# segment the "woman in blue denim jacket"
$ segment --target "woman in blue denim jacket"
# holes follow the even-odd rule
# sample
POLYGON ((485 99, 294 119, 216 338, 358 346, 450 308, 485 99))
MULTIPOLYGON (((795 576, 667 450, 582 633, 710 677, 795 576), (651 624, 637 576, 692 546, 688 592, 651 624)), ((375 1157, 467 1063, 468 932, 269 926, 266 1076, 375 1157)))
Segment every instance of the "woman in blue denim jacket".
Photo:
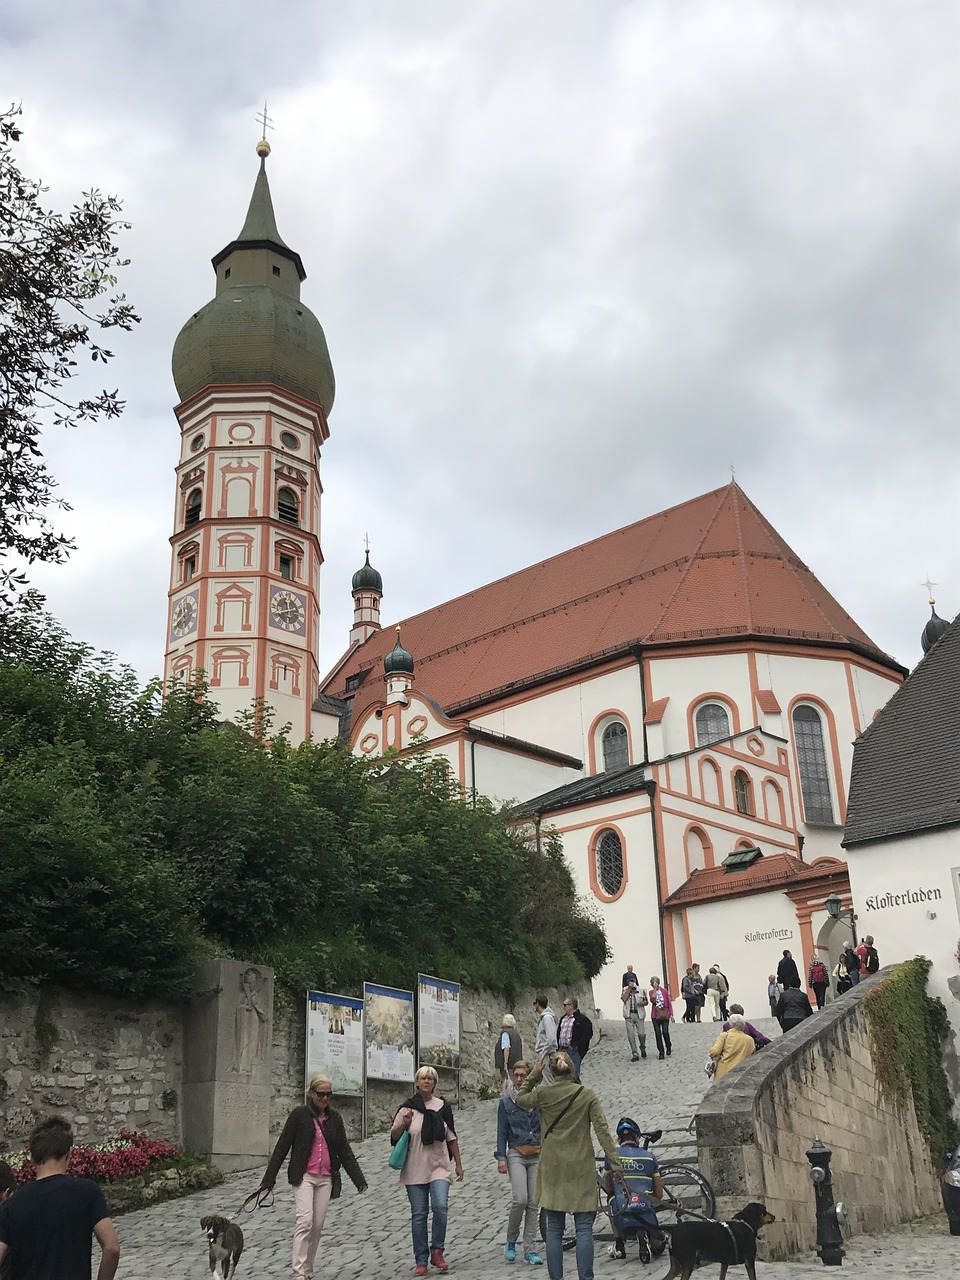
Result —
POLYGON ((530 1063, 520 1060, 513 1065, 511 1084, 499 1103, 498 1114, 496 1155, 499 1174, 509 1174, 512 1198, 508 1219, 504 1257, 509 1263, 516 1260, 520 1227, 523 1220, 523 1257, 530 1265, 542 1265, 542 1259, 535 1248, 538 1213, 535 1201, 535 1192, 541 1137, 539 1111, 520 1109, 515 1100, 515 1094, 531 1071, 530 1063))

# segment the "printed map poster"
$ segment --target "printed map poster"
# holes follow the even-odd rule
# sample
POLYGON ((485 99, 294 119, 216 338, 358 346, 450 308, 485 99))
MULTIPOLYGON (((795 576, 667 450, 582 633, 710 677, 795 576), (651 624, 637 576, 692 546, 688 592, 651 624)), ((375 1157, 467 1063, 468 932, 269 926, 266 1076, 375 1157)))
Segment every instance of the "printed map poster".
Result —
POLYGON ((456 1070, 460 1068, 460 984, 418 973, 419 1064, 456 1070))
POLYGON ((322 992, 307 992, 306 1062, 306 1082, 320 1072, 330 1077, 336 1095, 359 1097, 363 1095, 363 1000, 322 992))
POLYGON ((414 1052, 414 993, 364 982, 364 1029, 366 1052, 366 1074, 369 1079, 412 1082, 415 1073, 414 1052))

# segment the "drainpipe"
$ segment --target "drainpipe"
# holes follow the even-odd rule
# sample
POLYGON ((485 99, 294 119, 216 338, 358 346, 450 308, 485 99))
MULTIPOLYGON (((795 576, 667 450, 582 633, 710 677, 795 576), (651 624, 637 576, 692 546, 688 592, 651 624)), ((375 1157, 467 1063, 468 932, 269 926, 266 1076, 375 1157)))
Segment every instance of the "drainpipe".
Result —
POLYGON ((647 704, 642 662, 643 651, 640 646, 636 646, 632 651, 638 665, 642 717, 641 725, 643 748, 643 763, 647 763, 649 757, 646 720, 647 704))
POLYGON ((476 740, 474 736, 471 739, 471 757, 472 807, 476 809, 477 797, 476 774, 476 757, 475 753, 476 745, 476 740))
POLYGON ((663 918, 663 896, 660 869, 659 848, 655 808, 656 782, 648 778, 643 784, 650 799, 650 811, 657 900, 657 911, 660 924, 660 948, 662 980, 667 986, 667 962, 664 939, 663 918))

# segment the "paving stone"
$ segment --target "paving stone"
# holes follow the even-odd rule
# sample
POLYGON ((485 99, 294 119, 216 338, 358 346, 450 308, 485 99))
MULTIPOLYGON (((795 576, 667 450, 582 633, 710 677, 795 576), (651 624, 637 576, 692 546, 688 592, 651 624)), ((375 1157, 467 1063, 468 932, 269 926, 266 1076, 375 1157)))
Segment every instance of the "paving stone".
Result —
MULTIPOLYGON (((646 1059, 632 1064, 621 1023, 606 1022, 602 1040, 589 1052, 582 1079, 597 1091, 611 1126, 625 1113, 642 1125, 665 1130, 657 1151, 664 1158, 693 1157, 695 1149, 691 1133, 692 1116, 710 1082, 702 1070, 707 1050, 717 1031, 712 1024, 674 1026, 672 1057, 660 1062, 648 1032, 646 1059)), ((343 1197, 331 1206, 318 1254, 316 1280, 385 1280, 413 1275, 408 1202, 395 1173, 387 1167, 388 1138, 381 1133, 354 1145, 370 1190, 360 1197, 345 1177, 343 1197)), ((488 1280, 492 1277, 546 1277, 546 1269, 504 1263, 503 1248, 509 1197, 508 1178, 497 1174, 494 1157, 497 1102, 472 1103, 456 1114, 466 1180, 451 1187, 446 1255, 452 1280, 488 1280)), ((117 1280, 209 1280, 206 1239, 199 1226, 201 1216, 219 1211, 234 1218, 243 1200, 259 1183, 258 1172, 229 1174, 223 1186, 117 1219, 123 1253, 117 1280)), ((960 1274, 960 1237, 950 1237, 944 1214, 879 1235, 858 1237, 848 1242, 844 1270, 862 1280, 908 1277, 953 1280, 960 1274)), ((292 1191, 279 1182, 275 1206, 242 1217, 246 1245, 237 1280, 286 1280, 289 1276, 293 1212, 292 1191)), ((813 1254, 788 1262, 758 1264, 758 1275, 785 1280, 809 1280, 824 1273, 822 1262, 813 1254)), ((596 1280, 638 1275, 636 1259, 620 1264, 597 1247, 596 1280)), ((660 1280, 667 1268, 663 1262, 640 1269, 649 1280, 660 1280)), ((771 1019, 754 1020, 771 1036, 779 1031, 771 1019)), ((572 1254, 565 1255, 565 1276, 577 1276, 572 1254)), ((705 1269, 704 1280, 714 1280, 714 1269, 705 1269)), ((797 1194, 808 1195, 806 1182, 797 1194)))

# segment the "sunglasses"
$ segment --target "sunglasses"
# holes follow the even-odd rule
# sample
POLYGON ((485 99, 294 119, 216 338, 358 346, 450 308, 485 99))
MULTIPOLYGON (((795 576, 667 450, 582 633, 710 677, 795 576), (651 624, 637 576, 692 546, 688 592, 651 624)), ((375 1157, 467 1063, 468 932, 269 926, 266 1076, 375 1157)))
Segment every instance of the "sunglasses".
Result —
POLYGON ((310 1092, 315 1096, 321 1098, 330 1098, 333 1094, 333 1090, 324 1090, 312 1089, 310 1092))

